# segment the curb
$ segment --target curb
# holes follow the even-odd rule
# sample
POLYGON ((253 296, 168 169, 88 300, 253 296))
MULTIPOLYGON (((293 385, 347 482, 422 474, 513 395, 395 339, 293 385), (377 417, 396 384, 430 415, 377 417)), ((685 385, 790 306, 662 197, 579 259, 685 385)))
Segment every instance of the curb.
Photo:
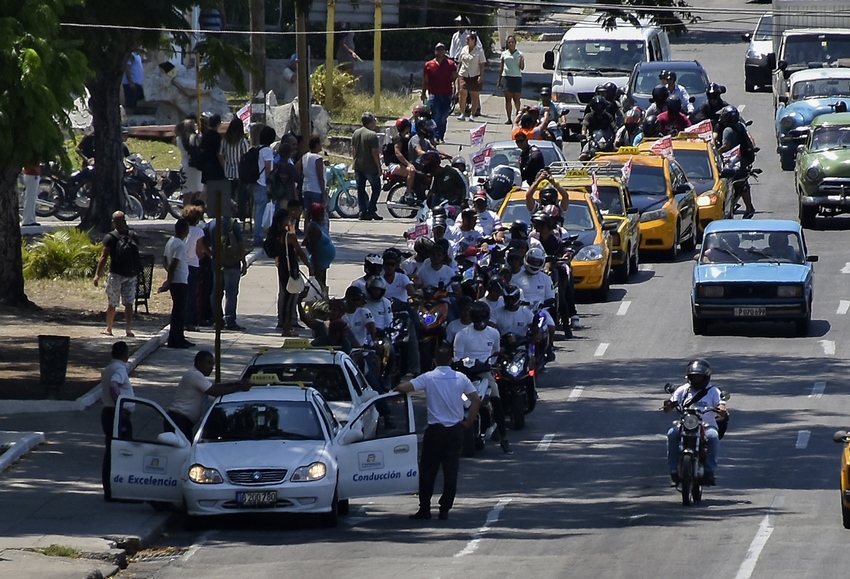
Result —
POLYGON ((8 450, 0 456, 0 473, 1 473, 19 459, 37 446, 47 441, 43 432, 0 432, 0 445, 5 446, 9 446, 8 450))

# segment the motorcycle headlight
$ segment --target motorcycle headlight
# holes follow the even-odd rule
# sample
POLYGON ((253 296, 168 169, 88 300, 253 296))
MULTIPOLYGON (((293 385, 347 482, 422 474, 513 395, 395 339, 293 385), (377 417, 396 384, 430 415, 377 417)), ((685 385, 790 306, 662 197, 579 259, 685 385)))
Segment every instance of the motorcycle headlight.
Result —
POLYGON ((657 209, 659 210, 647 211, 641 214, 640 218, 640 222, 647 222, 655 220, 668 220, 668 213, 666 209, 657 209))
POLYGON ((700 423, 700 419, 697 415, 693 414, 687 414, 682 418, 682 423, 685 429, 689 430, 693 430, 697 428, 700 423))
POLYGON ((508 365, 507 370, 511 376, 516 377, 521 373, 522 369, 522 365, 515 362, 508 365))
POLYGON ((822 179, 823 175, 821 168, 817 165, 813 165, 807 169, 805 174, 807 179, 811 181, 818 181, 822 179))
POLYGON ((327 470, 326 465, 321 462, 315 462, 306 466, 302 466, 295 470, 291 477, 291 482, 308 482, 320 480, 326 476, 327 470))
POLYGON ((199 464, 195 464, 190 467, 188 475, 190 480, 198 484, 219 484, 223 483, 223 478, 217 470, 213 468, 208 468, 199 464))
POLYGON ((777 287, 777 297, 784 298, 797 297, 801 297, 803 294, 803 290, 802 286, 798 285, 782 285, 777 287))
POLYGON ((578 261, 597 261, 602 259, 603 255, 601 245, 597 244, 592 244, 582 247, 575 256, 574 259, 578 261))
POLYGON ((711 206, 717 203, 718 197, 716 193, 712 191, 713 192, 707 192, 697 197, 697 205, 700 207, 706 207, 711 206))
POLYGON ((700 286, 697 293, 700 297, 713 298, 721 298, 724 294, 724 290, 723 286, 715 285, 710 285, 706 286, 700 286))

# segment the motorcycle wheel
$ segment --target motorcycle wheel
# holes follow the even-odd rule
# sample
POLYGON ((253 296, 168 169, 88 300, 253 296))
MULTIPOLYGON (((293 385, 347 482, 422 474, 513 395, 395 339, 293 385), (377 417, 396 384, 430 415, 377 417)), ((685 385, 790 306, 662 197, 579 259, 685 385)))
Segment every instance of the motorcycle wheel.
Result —
POLYGON ((80 208, 72 201, 68 200, 64 193, 59 197, 57 198, 57 202, 55 208, 54 216, 63 221, 72 221, 80 217, 80 208))
POLYGON ((693 457, 689 455, 682 456, 681 473, 681 493, 683 506, 689 506, 691 502, 691 492, 694 484, 693 475, 693 457))
POLYGON ((396 184, 388 191, 386 204, 388 212, 395 218, 404 219, 410 219, 416 216, 417 207, 409 207, 402 202, 405 194, 406 186, 403 184, 396 184))
POLYGON ((691 495, 694 503, 700 502, 702 497, 702 488, 699 481, 694 481, 692 487, 692 491, 691 495))
POLYGON ((520 394, 515 394, 511 404, 511 414, 512 430, 522 430, 525 426, 525 414, 526 396, 525 392, 520 394))
POLYGON ((183 202, 178 193, 176 198, 167 198, 167 210, 170 215, 176 219, 182 218, 183 206, 183 202))
POLYGON ((359 205, 357 197, 357 191, 355 187, 349 187, 340 191, 336 197, 336 201, 334 206, 334 210, 341 218, 355 218, 359 216, 359 205))
POLYGON ((154 215, 156 219, 165 219, 169 212, 169 204, 167 199, 161 191, 155 189, 150 192, 145 209, 147 215, 154 215))
POLYGON ((125 192, 124 204, 125 206, 125 214, 128 219, 142 220, 145 219, 145 213, 141 201, 136 197, 125 192))
POLYGON ((63 194, 61 189, 51 178, 41 178, 39 182, 39 187, 38 198, 36 202, 36 215, 39 217, 49 217, 54 215, 63 198, 63 194))

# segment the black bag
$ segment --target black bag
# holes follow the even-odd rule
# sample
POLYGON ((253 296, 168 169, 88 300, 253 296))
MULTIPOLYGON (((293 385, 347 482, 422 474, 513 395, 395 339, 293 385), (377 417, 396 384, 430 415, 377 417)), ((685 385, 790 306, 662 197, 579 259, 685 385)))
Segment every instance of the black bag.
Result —
POLYGON ((203 153, 200 146, 200 141, 197 135, 193 135, 190 139, 190 144, 187 151, 188 159, 188 166, 200 170, 202 169, 203 159, 203 153))
POLYGON ((743 166, 751 166, 755 160, 755 152, 745 125, 739 123, 734 129, 737 135, 740 148, 740 156, 743 166))
POLYGON ((385 165, 389 165, 393 163, 398 163, 398 159, 395 153, 394 144, 392 141, 387 141, 382 147, 382 158, 385 165))
POLYGON ((118 269, 122 270, 129 277, 138 275, 141 270, 140 251, 137 243, 134 237, 130 233, 123 235, 116 231, 110 232, 116 241, 114 250, 112 254, 112 258, 118 265, 118 269))
MULTIPOLYGON (((261 147, 251 147, 243 156, 238 165, 239 182, 246 184, 253 184, 257 182, 262 172, 259 167, 259 151, 261 147)), ((263 171, 266 169, 263 166, 263 171)))

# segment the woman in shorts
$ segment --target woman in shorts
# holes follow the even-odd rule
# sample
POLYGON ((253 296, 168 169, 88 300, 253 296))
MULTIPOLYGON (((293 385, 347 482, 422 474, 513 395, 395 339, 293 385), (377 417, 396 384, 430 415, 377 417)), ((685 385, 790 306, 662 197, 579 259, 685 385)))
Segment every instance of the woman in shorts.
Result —
POLYGON ((523 54, 518 50, 515 36, 507 36, 506 44, 507 48, 501 54, 500 58, 501 64, 497 88, 504 90, 507 119, 505 124, 511 125, 513 121, 512 108, 518 113, 520 109, 520 101, 522 89, 522 73, 525 63, 523 54))
POLYGON ((474 121, 476 112, 480 110, 479 96, 482 89, 484 72, 486 63, 486 57, 482 48, 477 46, 478 38, 476 32, 469 32, 466 45, 461 51, 459 59, 459 105, 461 113, 457 119, 463 121, 467 120, 465 114, 467 98, 471 96, 471 112, 469 120, 474 121))

